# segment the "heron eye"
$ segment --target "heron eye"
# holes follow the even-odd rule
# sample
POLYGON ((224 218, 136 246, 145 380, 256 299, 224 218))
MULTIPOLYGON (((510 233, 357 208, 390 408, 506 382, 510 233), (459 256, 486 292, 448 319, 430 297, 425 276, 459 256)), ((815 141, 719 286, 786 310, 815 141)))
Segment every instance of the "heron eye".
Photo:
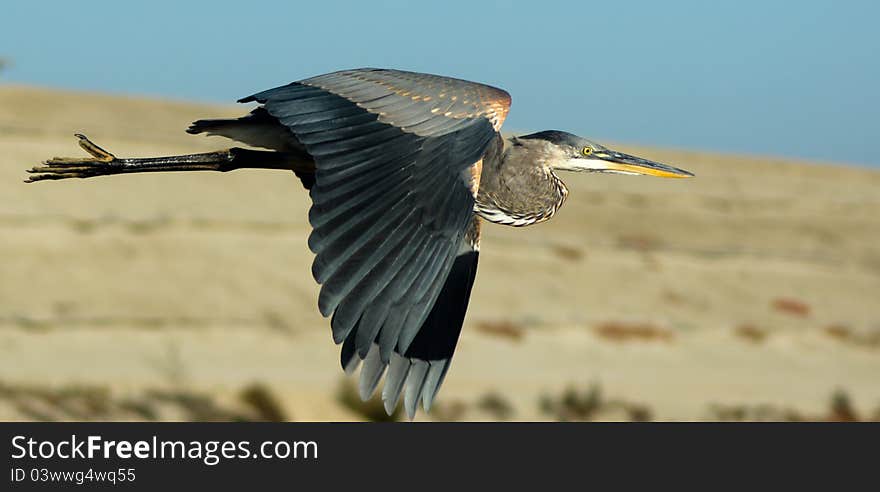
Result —
POLYGON ((582 152, 584 156, 589 156, 593 151, 593 149, 591 147, 587 146, 582 149, 582 152))

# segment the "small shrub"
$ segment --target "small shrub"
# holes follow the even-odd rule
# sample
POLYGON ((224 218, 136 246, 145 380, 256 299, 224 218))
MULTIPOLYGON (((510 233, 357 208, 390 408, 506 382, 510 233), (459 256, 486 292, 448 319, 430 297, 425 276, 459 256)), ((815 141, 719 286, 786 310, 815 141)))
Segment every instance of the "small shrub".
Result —
POLYGON ((521 341, 525 333, 525 328, 522 326, 507 320, 501 320, 497 321, 481 321, 476 323, 476 329, 485 334, 509 339, 513 341, 521 341))
POLYGON ((673 340, 673 334, 669 331, 647 322, 635 323, 610 321, 599 324, 595 328, 595 333, 599 336, 608 340, 617 342, 640 341, 660 341, 667 342, 673 340))
POLYGON ((764 342, 768 336, 767 331, 752 324, 741 324, 735 328, 735 334, 739 337, 750 342, 758 344, 764 342))
POLYGON ((779 312, 802 318, 809 317, 811 310, 809 305, 801 301, 790 298, 777 298, 772 301, 772 308, 778 312, 779 312))

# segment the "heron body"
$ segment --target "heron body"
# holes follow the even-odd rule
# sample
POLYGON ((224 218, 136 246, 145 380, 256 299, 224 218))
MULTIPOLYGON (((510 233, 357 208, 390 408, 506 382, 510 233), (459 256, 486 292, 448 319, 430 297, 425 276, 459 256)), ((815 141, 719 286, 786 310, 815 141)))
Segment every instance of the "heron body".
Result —
POLYGON ((481 220, 518 227, 548 220, 560 209, 569 192, 555 171, 610 172, 676 177, 691 176, 685 171, 617 152, 580 137, 555 130, 505 139, 499 133, 512 101, 507 91, 485 85, 441 76, 382 69, 354 69, 318 76, 254 94, 239 101, 258 103, 257 108, 240 119, 198 120, 186 131, 223 136, 270 152, 234 148, 206 154, 136 159, 117 158, 80 135, 80 143, 95 159, 53 159, 34 169, 31 181, 139 172, 265 168, 293 170, 311 195, 309 248, 316 254, 311 273, 321 286, 318 302, 320 313, 331 318, 333 340, 342 345, 341 362, 346 371, 353 371, 361 362, 360 397, 368 400, 384 375, 382 398, 390 414, 402 396, 407 413, 412 418, 420 401, 428 411, 447 373, 464 320, 478 262, 481 220))

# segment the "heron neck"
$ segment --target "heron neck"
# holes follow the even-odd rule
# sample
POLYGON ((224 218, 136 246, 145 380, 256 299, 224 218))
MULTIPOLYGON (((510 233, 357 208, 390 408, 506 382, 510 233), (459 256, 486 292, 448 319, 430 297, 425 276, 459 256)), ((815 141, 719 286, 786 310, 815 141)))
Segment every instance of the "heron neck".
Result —
POLYGON ((514 226, 525 226, 545 221, 552 217, 565 201, 568 191, 564 184, 541 158, 540 153, 525 140, 513 141, 505 141, 499 136, 484 156, 479 191, 476 202, 476 212, 487 221, 514 226))

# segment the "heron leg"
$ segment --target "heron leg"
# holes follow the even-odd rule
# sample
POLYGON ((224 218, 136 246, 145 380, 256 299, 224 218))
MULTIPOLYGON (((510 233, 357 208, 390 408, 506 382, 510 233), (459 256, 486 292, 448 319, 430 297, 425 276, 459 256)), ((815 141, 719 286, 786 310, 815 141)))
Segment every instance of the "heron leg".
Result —
POLYGON ((97 145, 81 134, 75 134, 81 146, 92 158, 53 158, 27 171, 32 174, 26 182, 75 178, 85 178, 116 174, 150 172, 186 171, 215 171, 224 172, 244 168, 302 170, 310 164, 298 156, 289 153, 270 151, 257 151, 238 148, 232 148, 213 152, 163 157, 135 158, 119 158, 97 145))

